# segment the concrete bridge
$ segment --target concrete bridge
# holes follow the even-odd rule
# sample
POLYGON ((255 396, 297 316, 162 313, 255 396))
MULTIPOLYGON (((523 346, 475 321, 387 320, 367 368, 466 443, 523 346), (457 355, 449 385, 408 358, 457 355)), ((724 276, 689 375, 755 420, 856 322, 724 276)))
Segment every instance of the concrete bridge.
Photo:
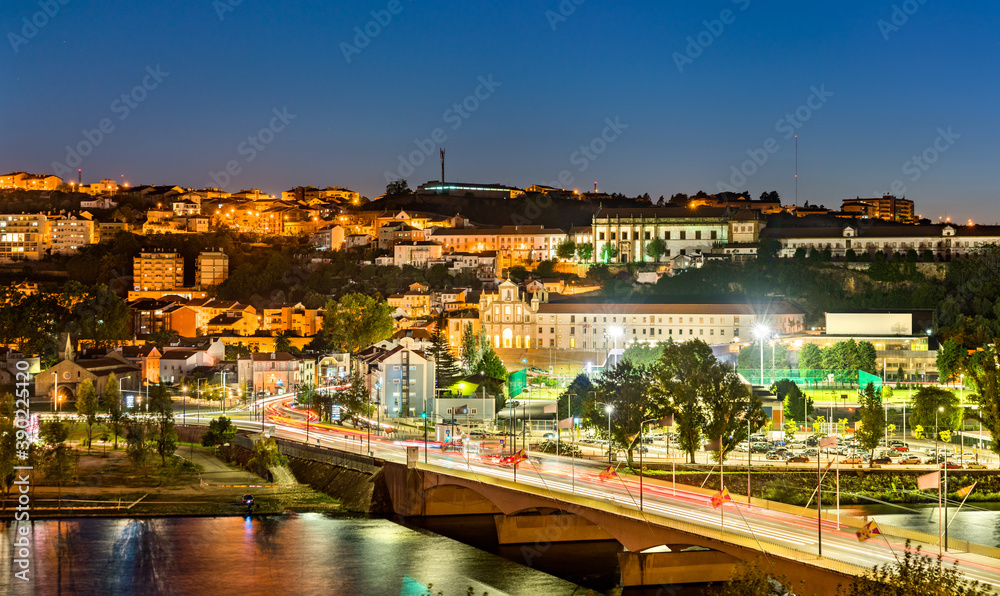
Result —
POLYGON ((444 516, 493 514, 500 544, 513 545, 520 544, 527 563, 543 555, 551 543, 600 540, 616 540, 626 549, 619 557, 623 586, 664 586, 688 583, 720 582, 730 579, 739 560, 754 561, 770 573, 803 582, 818 596, 834 596, 839 584, 849 584, 854 576, 863 574, 867 568, 802 553, 783 546, 697 525, 575 494, 554 493, 544 488, 431 464, 412 461, 408 464, 386 462, 383 470, 394 513, 407 517, 444 516))

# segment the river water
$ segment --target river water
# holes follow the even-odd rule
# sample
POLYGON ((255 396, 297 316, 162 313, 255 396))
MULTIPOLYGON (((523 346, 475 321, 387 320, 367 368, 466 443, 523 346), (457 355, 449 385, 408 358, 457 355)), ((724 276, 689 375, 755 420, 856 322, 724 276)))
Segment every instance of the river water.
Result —
POLYGON ((137 519, 94 518, 34 522, 31 535, 30 583, 14 578, 13 531, 9 522, 4 525, 6 539, 0 546, 0 590, 3 594, 60 595, 254 595, 342 594, 382 596, 417 596, 427 593, 426 586, 431 583, 446 596, 464 596, 471 586, 475 595, 567 595, 588 593, 578 585, 425 530, 405 527, 385 519, 315 514, 286 515, 248 519, 237 517, 189 517, 137 519))
MULTIPOLYGON (((528 546, 498 546, 491 516, 417 519, 405 526, 380 517, 310 514, 253 517, 180 517, 137 519, 95 518, 38 521, 30 525, 29 583, 15 578, 14 528, 8 521, 4 523, 5 540, 0 541, 0 594, 29 595, 240 595, 345 594, 371 596, 424 596, 428 584, 433 584, 432 595, 466 596, 471 586, 474 595, 576 595, 608 593, 618 585, 617 554, 621 547, 615 542, 552 544, 539 551, 528 546)), ((964 507, 951 526, 950 536, 1000 547, 1000 503, 964 507)), ((844 513, 875 518, 878 522, 937 534, 937 508, 928 507, 906 511, 891 506, 854 508, 844 513)), ((681 588, 625 590, 625 596, 700 594, 700 585, 681 588)))

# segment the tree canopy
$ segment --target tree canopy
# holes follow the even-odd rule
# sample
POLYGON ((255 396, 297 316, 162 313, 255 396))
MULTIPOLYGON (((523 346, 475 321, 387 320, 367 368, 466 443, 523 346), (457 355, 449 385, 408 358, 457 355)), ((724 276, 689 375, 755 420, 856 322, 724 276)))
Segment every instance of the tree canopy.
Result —
POLYGON ((389 337, 393 333, 392 308, 386 303, 367 295, 354 293, 343 296, 339 302, 329 301, 325 309, 322 334, 329 348, 335 351, 355 354, 364 348, 389 337))

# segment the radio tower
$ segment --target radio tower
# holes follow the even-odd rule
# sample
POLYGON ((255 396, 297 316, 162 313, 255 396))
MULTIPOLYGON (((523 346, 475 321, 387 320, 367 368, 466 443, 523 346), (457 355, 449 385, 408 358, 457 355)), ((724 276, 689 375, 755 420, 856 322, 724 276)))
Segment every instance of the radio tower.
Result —
POLYGON ((798 155, 798 137, 799 136, 795 135, 795 177, 794 175, 795 181, 795 206, 797 206, 797 200, 798 196, 797 189, 797 177, 798 155))
POLYGON ((445 179, 445 148, 440 148, 441 170, 441 182, 443 186, 445 179))

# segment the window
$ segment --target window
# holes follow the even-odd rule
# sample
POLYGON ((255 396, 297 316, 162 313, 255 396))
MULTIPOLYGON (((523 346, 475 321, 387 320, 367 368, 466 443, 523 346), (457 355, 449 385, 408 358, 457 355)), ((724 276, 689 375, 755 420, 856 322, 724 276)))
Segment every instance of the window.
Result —
POLYGON ((550 327, 550 333, 554 334, 554 327, 550 327))
POLYGON ((605 240, 605 233, 603 232, 599 232, 599 240, 605 240))
POLYGON ((575 315, 571 315, 570 318, 570 323, 575 323, 575 315))
POLYGON ((549 341, 549 346, 550 348, 555 347, 555 340, 550 338, 549 341))
POLYGON ((702 232, 700 231, 695 231, 695 239, 697 240, 701 240, 702 232))
POLYGON ((477 408, 470 408, 470 414, 474 416, 478 414, 477 408))
POLYGON ((666 231, 664 234, 664 239, 666 240, 670 240, 671 238, 671 233, 670 231, 666 231))
POLYGON ((615 232, 611 232, 610 235, 610 240, 614 241, 615 239, 616 241, 616 234, 615 232))
POLYGON ((685 240, 686 238, 686 231, 680 231, 679 233, 679 237, 681 240, 685 240))
POLYGON ((627 232, 622 232, 622 236, 621 239, 624 240, 628 240, 628 232, 626 231, 627 232))
POLYGON ((543 329, 544 328, 540 327, 538 329, 538 333, 540 336, 543 332, 543 329))
POLYGON ((712 240, 716 240, 717 238, 717 231, 711 231, 710 233, 710 237, 712 240))
POLYGON ((662 335, 662 329, 659 329, 658 331, 658 335, 662 335))
POLYGON ((723 329, 721 330, 720 331, 720 335, 724 336, 725 334, 725 330, 723 329))
POLYGON ((651 233, 648 231, 646 231, 644 235, 644 239, 647 240, 651 240, 651 233))
POLYGON ((575 335, 575 327, 570 327, 570 335, 575 335))
POLYGON ((693 335, 693 329, 689 329, 689 335, 693 335))
POLYGON ((673 335, 672 329, 668 329, 668 335, 673 335))
POLYGON ((704 335, 704 329, 702 328, 703 329, 699 329, 699 335, 704 335))

